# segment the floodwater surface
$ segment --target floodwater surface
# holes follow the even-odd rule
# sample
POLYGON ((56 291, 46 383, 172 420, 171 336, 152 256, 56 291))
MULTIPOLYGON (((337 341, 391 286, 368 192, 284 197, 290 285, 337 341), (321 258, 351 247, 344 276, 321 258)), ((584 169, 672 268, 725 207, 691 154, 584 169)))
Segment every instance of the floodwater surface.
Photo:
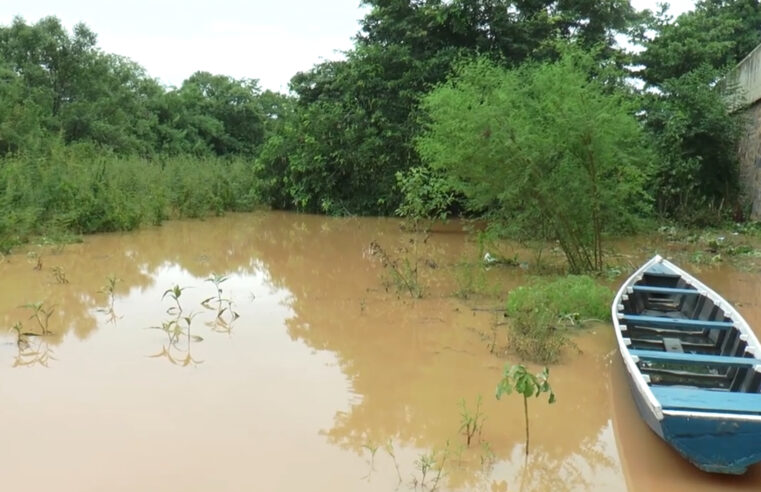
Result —
MULTIPOLYGON (((88 236, 83 243, 63 247, 32 247, 26 252, 5 257, 0 268, 0 488, 9 491, 240 491, 402 491, 407 490, 560 491, 759 490, 761 471, 756 466, 744 477, 715 477, 696 470, 652 434, 637 415, 626 386, 611 327, 600 323, 580 332, 560 363, 552 366, 550 380, 559 400, 533 399, 528 403, 531 428, 530 454, 526 459, 522 399, 510 395, 497 402, 493 394, 504 365, 518 360, 504 353, 504 322, 499 313, 506 291, 525 281, 532 268, 493 268, 484 281, 496 286, 497 297, 454 297, 468 277, 460 264, 477 259, 480 251, 456 223, 423 239, 402 231, 396 219, 341 219, 266 212, 198 221, 180 221, 134 233, 88 236), (417 261, 424 296, 419 300, 397 290, 378 256, 379 247, 404 270, 400 248, 417 261), (483 424, 467 447, 461 428, 464 413, 481 415, 483 424)), ((759 272, 713 267, 695 273, 736 305, 752 325, 761 326, 759 272)), ((635 265, 653 252, 641 247, 626 256, 635 265)))

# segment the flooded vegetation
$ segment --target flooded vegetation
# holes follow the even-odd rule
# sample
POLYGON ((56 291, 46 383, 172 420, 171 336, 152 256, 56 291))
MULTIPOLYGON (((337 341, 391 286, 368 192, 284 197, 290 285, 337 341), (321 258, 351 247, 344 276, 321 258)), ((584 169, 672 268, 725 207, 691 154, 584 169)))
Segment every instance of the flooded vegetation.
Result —
MULTIPOLYGON (((397 288, 376 250, 380 246, 392 262, 407 258, 416 233, 404 232, 398 220, 319 217, 267 212, 195 221, 180 221, 133 233, 98 235, 64 247, 34 246, 3 259, 0 304, 0 431, 6 444, 0 451, 5 489, 25 490, 34 476, 34 490, 171 490, 324 490, 347 491, 431 490, 546 491, 627 490, 758 490, 761 474, 757 466, 741 477, 717 477, 698 471, 652 434, 638 417, 626 385, 610 325, 596 322, 576 330, 558 362, 549 366, 556 403, 547 405, 547 395, 529 400, 530 447, 528 455, 523 399, 519 395, 494 397, 505 367, 522 361, 508 349, 504 302, 507 290, 530 283, 533 255, 505 242, 502 252, 518 261, 482 269, 480 282, 464 282, 463 263, 478 265, 482 248, 455 223, 435 227, 419 245, 413 261, 422 297, 397 288)), ((697 264, 683 264, 735 304, 753 327, 761 326, 760 290, 754 262, 697 264)), ((623 271, 657 249, 684 259, 693 255, 663 234, 611 255, 623 271)), ((541 366, 527 365, 529 374, 541 373, 541 366)))

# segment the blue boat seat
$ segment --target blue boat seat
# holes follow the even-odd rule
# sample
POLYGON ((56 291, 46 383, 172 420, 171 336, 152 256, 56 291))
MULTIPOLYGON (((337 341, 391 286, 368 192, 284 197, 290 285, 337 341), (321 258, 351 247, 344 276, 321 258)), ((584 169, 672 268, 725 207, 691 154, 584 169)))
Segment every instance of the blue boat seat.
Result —
POLYGON ((761 413, 761 394, 710 390, 704 389, 669 386, 651 386, 650 388, 656 398, 660 403, 663 409, 711 411, 729 413, 761 413))
POLYGON ((656 316, 648 316, 628 314, 624 314, 622 320, 625 323, 634 325, 669 328, 676 329, 728 329, 733 327, 733 322, 729 321, 713 321, 664 317, 656 316))
POLYGON ((635 292, 642 292, 660 294, 701 294, 698 290, 694 289, 684 288, 662 287, 655 286, 641 285, 636 285, 632 287, 635 292))
POLYGON ((632 356, 636 356, 641 360, 645 360, 659 362, 666 362, 684 364, 716 365, 736 367, 752 367, 757 365, 761 365, 761 360, 753 358, 701 354, 670 352, 665 352, 649 350, 641 350, 633 349, 628 351, 632 356))

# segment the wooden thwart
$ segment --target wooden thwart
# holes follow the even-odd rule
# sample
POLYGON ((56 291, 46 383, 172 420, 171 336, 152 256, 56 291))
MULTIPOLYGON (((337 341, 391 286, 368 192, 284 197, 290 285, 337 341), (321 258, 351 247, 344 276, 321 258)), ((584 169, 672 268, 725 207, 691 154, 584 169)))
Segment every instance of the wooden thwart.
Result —
POLYGON ((695 410, 736 413, 761 413, 761 394, 723 391, 667 386, 651 386, 650 388, 656 398, 664 409, 683 410, 695 410))
POLYGON ((664 287, 641 285, 636 285, 632 287, 633 291, 637 292, 641 292, 661 294, 674 294, 697 295, 701 293, 695 289, 683 288, 678 288, 664 287))
POLYGON ((633 356, 641 360, 687 364, 716 365, 739 367, 752 367, 757 365, 761 365, 761 360, 753 358, 713 355, 685 353, 665 352, 633 349, 628 352, 633 356))
POLYGON ((648 316, 627 314, 619 315, 619 319, 626 323, 634 325, 660 327, 679 329, 728 329, 733 327, 733 322, 729 321, 709 321, 689 319, 671 318, 656 316, 648 316))

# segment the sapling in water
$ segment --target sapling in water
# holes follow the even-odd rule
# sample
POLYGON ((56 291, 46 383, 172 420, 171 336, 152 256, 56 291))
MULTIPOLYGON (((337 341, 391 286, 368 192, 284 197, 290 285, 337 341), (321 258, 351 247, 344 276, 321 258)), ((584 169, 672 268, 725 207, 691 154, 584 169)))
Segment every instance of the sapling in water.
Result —
POLYGON ((467 446, 470 447, 471 442, 476 433, 480 435, 485 418, 481 410, 482 397, 479 394, 476 401, 475 411, 471 413, 467 407, 464 399, 460 399, 461 415, 461 425, 459 431, 462 432, 466 439, 467 446))
POLYGON ((534 396, 538 397, 543 393, 549 393, 548 402, 551 404, 555 402, 555 396, 549 384, 549 370, 546 366, 541 373, 534 375, 529 372, 524 365, 519 364, 511 366, 506 366, 504 370, 502 379, 500 380, 496 389, 496 398, 500 399, 503 394, 510 394, 514 391, 523 396, 526 437, 526 455, 528 458, 529 448, 529 419, 527 405, 528 398, 534 396))

